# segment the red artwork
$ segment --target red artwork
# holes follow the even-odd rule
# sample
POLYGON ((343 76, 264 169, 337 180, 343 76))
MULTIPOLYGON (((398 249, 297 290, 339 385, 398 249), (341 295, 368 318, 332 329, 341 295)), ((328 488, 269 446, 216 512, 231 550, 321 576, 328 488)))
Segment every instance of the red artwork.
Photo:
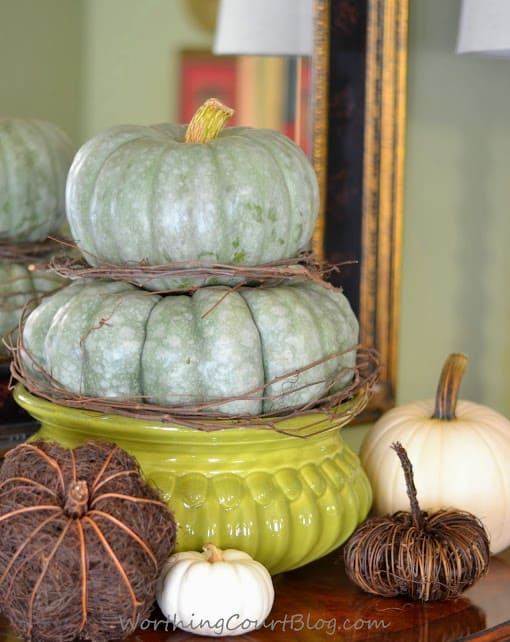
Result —
POLYGON ((209 98, 214 97, 234 109, 234 115, 229 121, 229 126, 240 125, 267 127, 281 131, 298 143, 307 154, 310 148, 309 125, 309 110, 311 71, 309 60, 303 59, 298 63, 296 59, 289 58, 271 68, 271 60, 251 56, 251 62, 235 56, 216 56, 207 51, 182 51, 181 56, 181 71, 179 120, 183 123, 188 123, 199 106, 209 98), (266 122, 269 112, 271 116, 270 123, 266 122), (296 101, 296 94, 301 98, 296 101))
MULTIPOLYGON (((214 97, 235 109, 237 76, 236 57, 220 56, 215 56, 207 52, 183 52, 181 62, 181 93, 180 118, 182 123, 188 123, 199 106, 209 98, 214 97)), ((236 124, 235 113, 229 124, 236 124)))

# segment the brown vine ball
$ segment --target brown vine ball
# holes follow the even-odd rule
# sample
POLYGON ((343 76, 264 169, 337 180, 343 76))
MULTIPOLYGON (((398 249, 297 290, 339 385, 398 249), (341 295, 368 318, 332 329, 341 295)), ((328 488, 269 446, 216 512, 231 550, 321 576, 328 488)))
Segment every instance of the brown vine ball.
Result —
POLYGON ((418 503, 411 462, 401 444, 397 442, 391 446, 400 458, 406 482, 407 493, 410 501, 411 512, 400 511, 390 515, 372 518, 364 522, 353 534, 344 547, 344 563, 347 576, 366 592, 389 597, 402 596, 424 601, 444 600, 456 597, 472 585, 487 572, 490 558, 489 537, 480 519, 468 512, 451 509, 440 510, 429 515, 421 511, 418 503))
POLYGON ((488 537, 481 522, 469 513, 444 510, 425 517, 423 526, 417 527, 412 514, 402 511, 389 516, 367 520, 351 537, 344 549, 345 572, 351 580, 367 592, 383 596, 393 597, 400 596, 423 601, 444 600, 454 598, 475 583, 487 570, 490 556, 488 537))
POLYGON ((55 642, 70 641, 77 637, 97 641, 123 638, 132 632, 150 612, 155 602, 156 582, 162 566, 174 548, 176 528, 173 516, 156 489, 143 479, 137 462, 124 450, 112 444, 89 442, 72 449, 40 441, 17 446, 8 452, 0 472, 0 608, 19 636, 25 640, 55 642))

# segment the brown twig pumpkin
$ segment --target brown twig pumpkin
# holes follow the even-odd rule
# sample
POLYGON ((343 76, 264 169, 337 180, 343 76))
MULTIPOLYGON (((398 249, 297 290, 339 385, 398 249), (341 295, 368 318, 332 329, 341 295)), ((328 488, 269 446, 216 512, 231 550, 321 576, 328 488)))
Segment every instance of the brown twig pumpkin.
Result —
POLYGON ((89 442, 72 449, 40 441, 19 446, 7 453, 0 475, 0 608, 18 634, 25 640, 63 642, 78 637, 96 641, 122 638, 132 632, 149 613, 155 601, 156 581, 162 565, 173 549, 175 540, 175 524, 169 508, 159 497, 158 492, 143 479, 136 461, 122 449, 112 444, 89 442))
POLYGON ((354 533, 344 548, 344 559, 346 574, 351 580, 366 592, 388 597, 403 596, 422 601, 444 600, 456 597, 487 572, 490 556, 488 535, 481 521, 471 513, 452 509, 440 510, 429 515, 421 510, 418 502, 411 463, 403 446, 397 442, 392 445, 399 457, 404 471, 411 512, 399 511, 392 514, 367 520, 354 533))

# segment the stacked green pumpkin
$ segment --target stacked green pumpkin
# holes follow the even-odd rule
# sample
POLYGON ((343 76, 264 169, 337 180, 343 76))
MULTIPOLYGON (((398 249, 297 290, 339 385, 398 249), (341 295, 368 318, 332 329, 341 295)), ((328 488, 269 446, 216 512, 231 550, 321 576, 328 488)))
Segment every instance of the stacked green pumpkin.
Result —
MULTIPOLYGON (((311 240, 319 208, 319 192, 316 176, 305 155, 288 137, 276 131, 242 127, 222 127, 230 112, 214 103, 208 103, 189 125, 164 124, 151 127, 123 126, 112 128, 96 135, 79 150, 71 169, 67 189, 67 213, 72 234, 85 259, 93 266, 103 262, 119 266, 144 260, 149 265, 198 261, 241 266, 255 266, 296 256, 311 240), (214 122, 213 128, 203 123, 210 120, 214 122)), ((150 289, 163 289, 177 284, 161 282, 143 284, 150 289)))
MULTIPOLYGON (((27 319, 24 330, 25 366, 35 379, 50 378, 71 392, 92 397, 140 400, 162 406, 203 405, 204 410, 232 415, 260 415, 306 406, 351 383, 356 357, 359 324, 344 294, 318 280, 295 280, 272 285, 232 288, 228 278, 217 277, 188 292, 157 293, 176 286, 175 279, 142 280, 144 287, 106 279, 81 279, 44 300, 27 319)), ((90 266, 113 266, 208 263, 250 267, 284 259, 291 261, 309 246, 319 209, 319 192, 315 172, 301 149, 281 133, 244 127, 223 127, 232 112, 213 100, 206 102, 189 125, 125 126, 112 128, 94 136, 76 154, 68 176, 66 192, 67 218, 75 242, 90 266)))
MULTIPOLYGON (((5 250, 0 253, 0 338, 17 326, 22 308, 39 294, 54 290, 62 281, 55 276, 34 268, 27 259, 16 259, 18 248, 20 257, 31 252, 31 246, 44 243, 49 236, 57 231, 65 219, 65 187, 67 175, 73 156, 72 145, 66 135, 53 123, 35 119, 19 118, 1 118, 0 123, 0 249, 5 250)), ((0 358, 7 358, 7 350, 0 343, 0 358)))

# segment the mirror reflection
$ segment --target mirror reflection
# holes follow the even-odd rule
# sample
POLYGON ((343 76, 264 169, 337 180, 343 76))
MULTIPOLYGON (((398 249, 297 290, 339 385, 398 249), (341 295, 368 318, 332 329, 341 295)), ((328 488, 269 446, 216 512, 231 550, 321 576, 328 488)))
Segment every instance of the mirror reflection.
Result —
POLYGON ((5 25, 0 42, 0 99, 2 115, 47 119, 62 127, 78 146, 99 130, 121 123, 150 124, 161 122, 187 122, 195 107, 207 96, 217 95, 236 110, 234 124, 278 129, 293 138, 303 139, 303 147, 308 148, 309 128, 296 132, 296 109, 302 123, 307 122, 310 75, 309 63, 298 68, 296 56, 224 56, 212 54, 219 0, 144 0, 72 0, 0 0, 0 24, 5 25), (296 84, 300 85, 300 101, 296 100, 296 84))

